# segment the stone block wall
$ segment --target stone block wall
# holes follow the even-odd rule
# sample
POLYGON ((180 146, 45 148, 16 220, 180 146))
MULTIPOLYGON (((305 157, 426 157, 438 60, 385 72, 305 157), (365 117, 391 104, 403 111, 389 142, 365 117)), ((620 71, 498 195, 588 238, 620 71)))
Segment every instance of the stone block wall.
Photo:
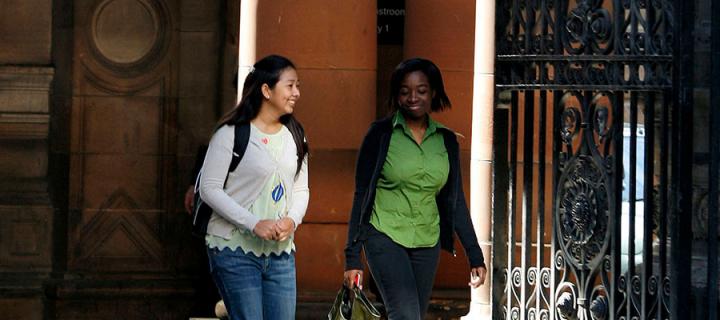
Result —
POLYGON ((48 190, 48 151, 51 85, 55 72, 51 64, 51 14, 52 10, 51 1, 39 0, 2 0, 0 4, 0 40, 3 44, 0 48, 0 292, 2 296, 0 307, 5 315, 28 319, 42 319, 44 306, 43 284, 52 270, 52 238, 54 217, 48 190), (40 310, 29 314, 26 310, 40 310))

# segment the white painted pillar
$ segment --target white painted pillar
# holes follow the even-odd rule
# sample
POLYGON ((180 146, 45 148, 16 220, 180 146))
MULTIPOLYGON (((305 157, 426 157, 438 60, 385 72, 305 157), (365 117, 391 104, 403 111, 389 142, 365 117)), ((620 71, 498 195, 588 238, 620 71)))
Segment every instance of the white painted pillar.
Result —
POLYGON ((256 60, 256 25, 258 0, 242 0, 240 3, 239 39, 238 48, 238 87, 236 104, 241 100, 243 84, 247 75, 250 71, 256 60))
POLYGON ((474 64, 472 126, 470 198, 470 209, 472 219, 479 243, 483 251, 488 272, 484 285, 476 289, 471 289, 471 300, 469 313, 461 319, 491 319, 492 313, 492 209, 492 160, 493 138, 492 133, 494 101, 495 19, 495 0, 476 0, 474 64))

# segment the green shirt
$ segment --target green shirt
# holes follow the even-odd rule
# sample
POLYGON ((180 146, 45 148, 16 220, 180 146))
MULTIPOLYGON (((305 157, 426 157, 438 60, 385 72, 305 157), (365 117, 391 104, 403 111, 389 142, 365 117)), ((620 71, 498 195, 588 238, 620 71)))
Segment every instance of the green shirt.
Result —
POLYGON ((444 127, 428 117, 428 127, 420 145, 416 142, 401 113, 397 112, 393 120, 393 130, 387 155, 376 188, 376 193, 370 223, 377 229, 390 237, 393 241, 407 248, 431 247, 437 244, 440 232, 439 227, 440 220, 436 197, 447 181, 449 173, 449 160, 442 133, 436 130, 444 127))

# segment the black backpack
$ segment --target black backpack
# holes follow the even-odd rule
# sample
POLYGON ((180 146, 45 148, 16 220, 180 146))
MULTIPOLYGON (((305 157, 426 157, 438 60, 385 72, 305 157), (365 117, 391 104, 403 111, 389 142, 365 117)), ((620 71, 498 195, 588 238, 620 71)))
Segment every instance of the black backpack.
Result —
MULTIPOLYGON (((194 192, 193 205, 192 234, 197 237, 204 238, 207 232, 208 223, 213 212, 212 208, 208 204, 204 202, 200 196, 200 178, 202 174, 202 169, 196 179, 194 192)), ((245 124, 235 125, 234 132, 234 142, 232 159, 226 176, 225 183, 226 185, 229 173, 234 171, 237 167, 245 152, 249 141, 250 131, 250 127, 249 123, 243 123, 245 124)))

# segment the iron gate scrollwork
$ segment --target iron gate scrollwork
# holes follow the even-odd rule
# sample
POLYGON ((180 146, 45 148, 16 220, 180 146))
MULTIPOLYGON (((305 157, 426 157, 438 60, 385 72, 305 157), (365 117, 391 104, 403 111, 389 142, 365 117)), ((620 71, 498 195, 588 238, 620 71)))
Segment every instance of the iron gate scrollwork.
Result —
POLYGON ((671 170, 675 152, 672 95, 674 62, 674 14, 672 1, 654 0, 555 0, 508 0, 497 2, 496 113, 495 145, 496 165, 494 225, 494 268, 505 272, 495 278, 494 317, 505 319, 668 319, 670 310, 669 235, 673 226, 668 223, 669 187, 676 174, 671 170))

